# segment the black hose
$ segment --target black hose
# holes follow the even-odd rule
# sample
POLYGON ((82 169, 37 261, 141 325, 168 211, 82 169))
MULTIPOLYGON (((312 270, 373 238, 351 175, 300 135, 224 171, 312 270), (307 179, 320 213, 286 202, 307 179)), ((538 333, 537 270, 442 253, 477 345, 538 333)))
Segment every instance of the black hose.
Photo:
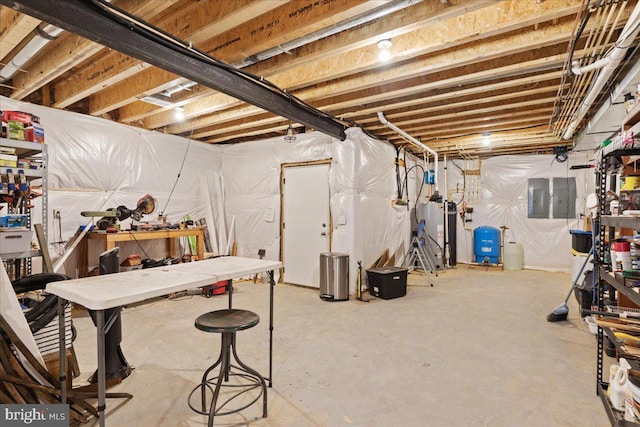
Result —
POLYGON ((59 273, 39 273, 12 281, 12 285, 16 294, 26 293, 27 292, 44 289, 47 283, 71 279, 67 276, 59 273))
POLYGON ((58 298, 56 295, 48 295, 43 302, 40 303, 36 308, 40 308, 41 306, 45 306, 46 310, 41 316, 34 320, 29 322, 29 327, 32 333, 34 333, 38 331, 47 325, 57 316, 58 312, 57 308, 58 298))
POLYGON ((44 314, 47 311, 53 307, 56 307, 57 300, 54 295, 47 295, 44 300, 40 302, 32 309, 25 313, 25 317, 28 322, 34 321, 44 314))

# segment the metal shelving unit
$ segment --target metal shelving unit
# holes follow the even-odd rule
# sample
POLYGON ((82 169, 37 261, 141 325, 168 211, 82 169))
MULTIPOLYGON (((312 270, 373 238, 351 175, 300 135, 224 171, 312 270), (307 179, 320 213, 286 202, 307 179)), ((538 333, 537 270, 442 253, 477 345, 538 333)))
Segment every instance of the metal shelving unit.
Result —
MULTIPOLYGON (((15 140, 6 138, 0 138, 0 146, 14 148, 17 156, 21 160, 36 160, 41 164, 41 168, 37 169, 10 167, 0 167, 0 175, 6 175, 10 169, 15 174, 23 174, 29 186, 36 180, 40 180, 42 188, 42 192, 40 199, 42 209, 41 222, 45 237, 48 236, 48 196, 47 192, 48 184, 48 172, 47 168, 48 160, 47 146, 44 144, 33 142, 15 140)), ((32 265, 31 261, 33 257, 42 256, 42 250, 29 250, 29 251, 13 253, 6 253, 1 255, 4 262, 22 263, 24 271, 21 271, 21 275, 31 274, 32 265)), ((33 230, 32 211, 28 200, 24 200, 18 208, 19 212, 27 215, 27 225, 29 229, 33 230)))
MULTIPOLYGON (((640 155, 640 149, 633 148, 625 150, 617 150, 603 155, 597 169, 596 180, 599 201, 598 216, 594 225, 599 232, 596 249, 595 266, 597 289, 597 305, 599 311, 605 311, 605 288, 608 288, 610 298, 617 293, 623 295, 636 305, 640 306, 640 294, 627 285, 627 279, 620 273, 609 271, 604 261, 604 255, 608 252, 605 243, 614 241, 616 228, 640 229, 640 217, 630 216, 612 216, 608 214, 607 209, 606 197, 608 191, 615 191, 617 179, 618 170, 609 170, 613 164, 617 164, 616 159, 620 159, 624 156, 633 156, 640 155), (608 175, 610 178, 607 186, 607 179, 608 175)), ((622 348, 622 344, 616 337, 610 328, 598 327, 597 338, 597 371, 596 392, 600 397, 612 426, 631 426, 636 424, 624 420, 623 414, 613 408, 606 394, 609 384, 603 380, 603 363, 604 341, 605 335, 615 347, 619 355, 628 359, 631 365, 636 369, 640 368, 640 360, 626 354, 622 348)))

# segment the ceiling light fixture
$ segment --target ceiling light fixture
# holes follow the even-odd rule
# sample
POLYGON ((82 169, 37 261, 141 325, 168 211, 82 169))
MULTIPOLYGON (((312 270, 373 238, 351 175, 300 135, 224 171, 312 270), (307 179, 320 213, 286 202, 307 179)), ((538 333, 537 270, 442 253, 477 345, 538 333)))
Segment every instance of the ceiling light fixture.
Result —
POLYGON ((390 39, 383 39, 378 42, 377 45, 379 49, 379 54, 378 52, 379 60, 383 61, 387 61, 391 58, 391 54, 390 50, 389 50, 392 45, 392 43, 390 39))
POLYGON ((289 143, 293 143, 296 139, 295 133, 293 128, 291 124, 289 124, 284 137, 284 140, 289 143))
POLYGON ((392 46, 392 42, 391 39, 383 39, 378 42, 377 45, 379 49, 388 49, 392 46))
POLYGON ((491 133, 487 131, 482 134, 483 138, 483 144, 486 145, 490 145, 490 137, 491 133))
POLYGON ((184 119, 184 106, 177 106, 175 107, 174 108, 174 116, 176 119, 180 120, 184 119))

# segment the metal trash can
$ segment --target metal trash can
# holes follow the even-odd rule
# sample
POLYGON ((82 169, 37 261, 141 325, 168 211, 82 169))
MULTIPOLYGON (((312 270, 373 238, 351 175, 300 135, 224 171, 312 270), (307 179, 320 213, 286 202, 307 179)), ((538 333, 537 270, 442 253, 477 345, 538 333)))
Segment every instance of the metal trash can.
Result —
POLYGON ((349 255, 342 253, 329 253, 320 253, 320 284, 319 295, 321 299, 329 301, 344 301, 349 299, 349 255))

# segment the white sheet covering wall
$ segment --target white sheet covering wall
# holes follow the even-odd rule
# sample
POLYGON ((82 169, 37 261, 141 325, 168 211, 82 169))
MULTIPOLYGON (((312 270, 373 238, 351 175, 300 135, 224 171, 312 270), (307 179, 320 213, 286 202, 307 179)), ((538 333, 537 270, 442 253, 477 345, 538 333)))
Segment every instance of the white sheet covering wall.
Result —
MULTIPOLYGON (((395 150, 390 144, 371 138, 356 128, 348 129, 346 141, 340 141, 317 132, 298 134, 295 143, 287 143, 281 138, 224 146, 203 144, 175 136, 147 131, 97 118, 16 101, 0 96, 0 109, 27 111, 41 117, 49 152, 49 242, 61 239, 51 216, 53 209, 60 210, 62 218, 62 240, 69 239, 79 227, 91 220, 78 215, 83 210, 101 210, 121 204, 133 208, 139 198, 148 192, 158 199, 158 207, 151 219, 164 209, 184 159, 184 167, 165 212, 170 221, 177 222, 187 214, 196 219, 205 215, 201 176, 205 177, 215 222, 219 224, 215 179, 221 179, 224 196, 224 226, 238 244, 238 255, 257 258, 258 249, 266 249, 266 259, 278 259, 280 243, 280 170, 283 163, 331 159, 330 177, 331 211, 334 221, 331 250, 350 254, 351 292, 355 290, 356 264, 360 259, 366 269, 386 248, 399 260, 408 248, 412 221, 410 210, 415 204, 416 189, 422 179, 421 169, 414 168, 408 178, 410 208, 391 204, 398 197, 394 162, 395 150), (234 230, 227 229, 234 219, 234 230), (344 217, 344 225, 335 220, 344 217)), ((577 177, 577 213, 582 212, 586 194, 593 191, 593 169, 569 170, 570 165, 588 163, 588 154, 572 154, 566 163, 556 163, 551 156, 501 156, 482 161, 481 198, 474 206, 473 222, 465 224, 471 229, 484 225, 509 227, 506 238, 523 244, 525 267, 571 271, 570 230, 581 227, 582 221, 558 219, 527 219, 527 178, 577 177)), ((458 262, 472 261, 472 232, 463 229, 463 221, 458 221, 458 262)), ((456 200, 455 189, 464 185, 460 171, 449 163, 447 173, 449 200, 456 200)), ((65 265, 66 274, 75 275, 75 255, 65 265)), ((408 156, 406 170, 423 160, 408 156)), ((145 247, 153 257, 163 255, 146 242, 145 247)), ((444 166, 440 163, 441 191, 444 184, 444 166)), ((50 250, 55 261, 58 245, 51 245, 50 250)), ((36 208, 34 222, 38 221, 36 208)))
MULTIPOLYGON (((509 227, 505 234, 505 242, 514 241, 523 244, 525 267, 530 268, 548 270, 571 271, 573 262, 571 251, 571 229, 582 229, 583 221, 579 215, 585 212, 585 200, 587 194, 594 191, 595 183, 594 168, 571 170, 570 166, 588 164, 592 153, 570 153, 567 161, 559 164, 552 155, 499 156, 483 160, 481 167, 481 191, 479 203, 474 204, 473 221, 467 224, 464 230, 462 221, 458 221, 457 236, 459 262, 471 262, 473 258, 473 229, 485 225, 499 228, 503 225, 509 227), (559 178, 576 177, 577 196, 576 207, 576 219, 528 219, 528 178, 547 178, 551 181, 555 177, 559 178)), ((465 184, 461 173, 457 167, 448 167, 450 195, 455 193, 457 183, 459 189, 465 184)), ((461 167, 461 160, 453 160, 461 167)), ((459 201, 459 197, 452 196, 454 200, 459 201)))
MULTIPOLYGON (((208 180, 212 183, 213 177, 212 171, 220 170, 221 147, 194 142, 190 143, 187 139, 118 124, 104 119, 49 108, 0 97, 0 109, 25 111, 40 117, 48 149, 49 197, 48 242, 54 242, 69 239, 81 225, 91 223, 91 219, 79 215, 82 210, 103 210, 123 205, 133 209, 140 198, 148 193, 157 198, 156 212, 144 219, 156 219, 159 212, 166 208, 165 213, 170 221, 176 222, 188 215, 192 218, 203 218, 204 212, 200 188, 199 171, 206 171, 208 180), (54 209, 61 212, 62 224, 62 239, 52 216, 54 209), (186 152, 185 165, 176 184, 177 177, 186 152), (175 183, 176 185, 168 205, 169 196, 175 183)), ((66 265, 64 273, 75 277, 76 257, 72 255, 66 265)), ((164 251, 154 249, 153 244, 142 242, 142 246, 152 256, 163 257, 164 251)), ((53 244, 49 247, 54 264, 62 245, 53 244)), ((39 199, 35 199, 37 208, 33 210, 34 223, 39 223, 40 210, 39 199)), ((100 248, 90 246, 90 259, 94 259, 100 248)), ((121 259, 129 253, 121 251, 121 259)), ((215 202, 215 193, 209 193, 215 202)), ((140 252, 132 248, 129 252, 140 252)))
POLYGON ((222 153, 222 172, 225 178, 225 206, 228 221, 235 215, 236 239, 239 244, 238 255, 256 257, 259 249, 265 249, 267 259, 278 259, 280 248, 280 177, 282 164, 331 159, 330 176, 330 205, 333 223, 331 251, 350 254, 350 289, 354 293, 357 261, 362 261, 365 269, 387 248, 392 253, 401 247, 405 247, 408 236, 408 212, 406 208, 392 208, 391 200, 396 197, 394 156, 396 151, 388 144, 368 137, 358 128, 347 129, 347 140, 340 141, 320 133, 298 134, 295 143, 287 143, 280 137, 253 142, 225 146, 222 153), (275 220, 269 222, 268 210, 275 212, 275 220), (344 225, 335 219, 340 216, 344 216, 344 225))
MULTIPOLYGON (((366 269, 386 248, 393 252, 405 248, 409 237, 408 227, 409 213, 406 207, 392 207, 391 200, 397 197, 394 160, 395 150, 390 144, 368 137, 359 128, 349 129, 344 142, 317 132, 298 134, 295 143, 286 143, 281 137, 233 145, 219 146, 192 142, 180 137, 147 131, 97 118, 16 101, 0 97, 0 109, 27 111, 41 118, 49 153, 49 243, 58 240, 57 222, 53 222, 52 210, 60 210, 62 218, 62 240, 69 239, 81 225, 91 221, 79 215, 82 210, 101 210, 122 205, 133 208, 139 198, 148 192, 158 199, 157 210, 149 219, 155 219, 158 212, 164 209, 184 158, 184 167, 165 212, 171 222, 176 222, 187 214, 195 219, 203 217, 205 210, 200 177, 205 176, 216 224, 220 223, 217 206, 216 179, 222 182, 224 225, 237 243, 239 256, 257 257, 258 249, 266 249, 266 259, 278 259, 280 240, 280 164, 327 159, 332 159, 330 171, 331 210, 333 217, 344 216, 344 224, 333 223, 331 251, 350 253, 351 292, 355 292, 356 262, 361 259, 366 269), (233 221, 234 230, 228 229, 233 221), (271 210, 275 215, 265 215, 271 210)), ((140 242, 151 257, 162 257, 162 250, 154 251, 152 242, 140 242)), ((75 255, 65 265, 66 274, 75 275, 75 255)), ((57 259, 56 245, 49 245, 53 260, 57 259)), ((409 181, 410 193, 414 192, 415 185, 412 176, 409 181)), ((34 222, 38 222, 39 209, 34 209, 34 222)), ((98 250, 94 247, 89 259, 96 258, 98 250)))

